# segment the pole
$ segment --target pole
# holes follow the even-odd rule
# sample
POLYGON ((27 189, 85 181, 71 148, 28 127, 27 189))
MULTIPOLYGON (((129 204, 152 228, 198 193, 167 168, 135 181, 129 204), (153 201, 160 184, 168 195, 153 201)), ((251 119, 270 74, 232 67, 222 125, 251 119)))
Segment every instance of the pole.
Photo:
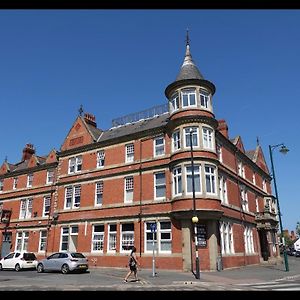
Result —
POLYGON ((283 247, 284 262, 285 266, 285 269, 288 273, 289 269, 288 260, 286 251, 285 246, 285 241, 283 235, 283 229, 281 217, 280 207, 278 195, 277 186, 276 182, 275 171, 274 167, 273 160, 272 150, 278 146, 281 146, 279 145, 273 146, 269 145, 270 161, 271 159, 272 174, 275 191, 278 212, 280 228, 281 236, 283 247))
POLYGON ((197 229, 197 225, 198 219, 196 215, 196 210, 195 191, 194 172, 194 161, 193 154, 192 135, 192 128, 189 133, 190 135, 190 141, 191 157, 192 177, 192 185, 193 205, 193 216, 192 220, 194 224, 194 229, 195 243, 195 247, 196 267, 196 276, 195 274, 196 279, 200 279, 200 270, 199 261, 198 246, 197 229))
POLYGON ((155 253, 154 249, 155 245, 154 240, 154 229, 152 232, 152 245, 153 249, 152 264, 152 277, 155 277, 155 253))

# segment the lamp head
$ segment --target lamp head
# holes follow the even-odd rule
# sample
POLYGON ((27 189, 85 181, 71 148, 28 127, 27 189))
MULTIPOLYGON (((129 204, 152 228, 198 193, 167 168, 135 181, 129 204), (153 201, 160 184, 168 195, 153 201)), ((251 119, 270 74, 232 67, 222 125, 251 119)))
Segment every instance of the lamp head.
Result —
POLYGON ((192 217, 192 222, 194 223, 198 223, 198 219, 199 220, 197 216, 193 216, 195 217, 192 217))
POLYGON ((287 154, 288 151, 289 153, 289 149, 284 145, 282 145, 281 149, 278 151, 281 152, 283 154, 287 154))

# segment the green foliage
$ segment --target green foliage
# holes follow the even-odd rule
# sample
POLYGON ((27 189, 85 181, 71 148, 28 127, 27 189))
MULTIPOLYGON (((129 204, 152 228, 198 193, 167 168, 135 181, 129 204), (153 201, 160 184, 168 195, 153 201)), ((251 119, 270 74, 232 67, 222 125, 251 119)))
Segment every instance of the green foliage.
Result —
POLYGON ((296 229, 296 233, 298 236, 299 238, 300 236, 300 222, 297 222, 296 229))
POLYGON ((290 237, 287 233, 284 233, 285 245, 289 247, 290 247, 294 244, 293 243, 290 237))

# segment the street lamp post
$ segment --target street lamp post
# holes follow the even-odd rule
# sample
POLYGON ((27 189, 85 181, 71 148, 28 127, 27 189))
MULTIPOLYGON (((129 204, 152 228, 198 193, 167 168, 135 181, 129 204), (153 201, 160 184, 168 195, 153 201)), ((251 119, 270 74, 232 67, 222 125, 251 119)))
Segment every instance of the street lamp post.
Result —
POLYGON ((189 133, 190 141, 191 158, 192 178, 192 185, 193 205, 193 213, 192 222, 194 225, 195 246, 196 268, 196 273, 195 275, 196 279, 200 279, 200 269, 199 262, 198 247, 197 228, 198 218, 196 215, 196 211, 195 192, 194 171, 194 166, 193 149, 192 136, 193 130, 191 129, 189 133))
POLYGON ((284 154, 286 154, 289 150, 282 142, 281 144, 273 145, 269 145, 270 161, 271 159, 272 174, 275 191, 277 206, 278 214, 279 218, 280 230, 283 247, 283 253, 284 259, 285 269, 288 273, 289 269, 288 260, 286 251, 285 246, 285 240, 283 236, 283 229, 281 216, 279 200, 278 195, 276 180, 274 167, 273 160, 273 150, 276 148, 281 146, 281 148, 279 151, 284 154))

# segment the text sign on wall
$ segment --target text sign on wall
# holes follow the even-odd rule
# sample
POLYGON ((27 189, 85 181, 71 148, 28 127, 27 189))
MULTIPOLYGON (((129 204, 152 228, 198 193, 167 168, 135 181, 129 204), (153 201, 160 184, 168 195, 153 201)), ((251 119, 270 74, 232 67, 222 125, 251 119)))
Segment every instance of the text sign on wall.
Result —
POLYGON ((206 247, 207 245, 207 236, 206 225, 204 224, 198 224, 197 227, 197 237, 198 247, 206 247))

